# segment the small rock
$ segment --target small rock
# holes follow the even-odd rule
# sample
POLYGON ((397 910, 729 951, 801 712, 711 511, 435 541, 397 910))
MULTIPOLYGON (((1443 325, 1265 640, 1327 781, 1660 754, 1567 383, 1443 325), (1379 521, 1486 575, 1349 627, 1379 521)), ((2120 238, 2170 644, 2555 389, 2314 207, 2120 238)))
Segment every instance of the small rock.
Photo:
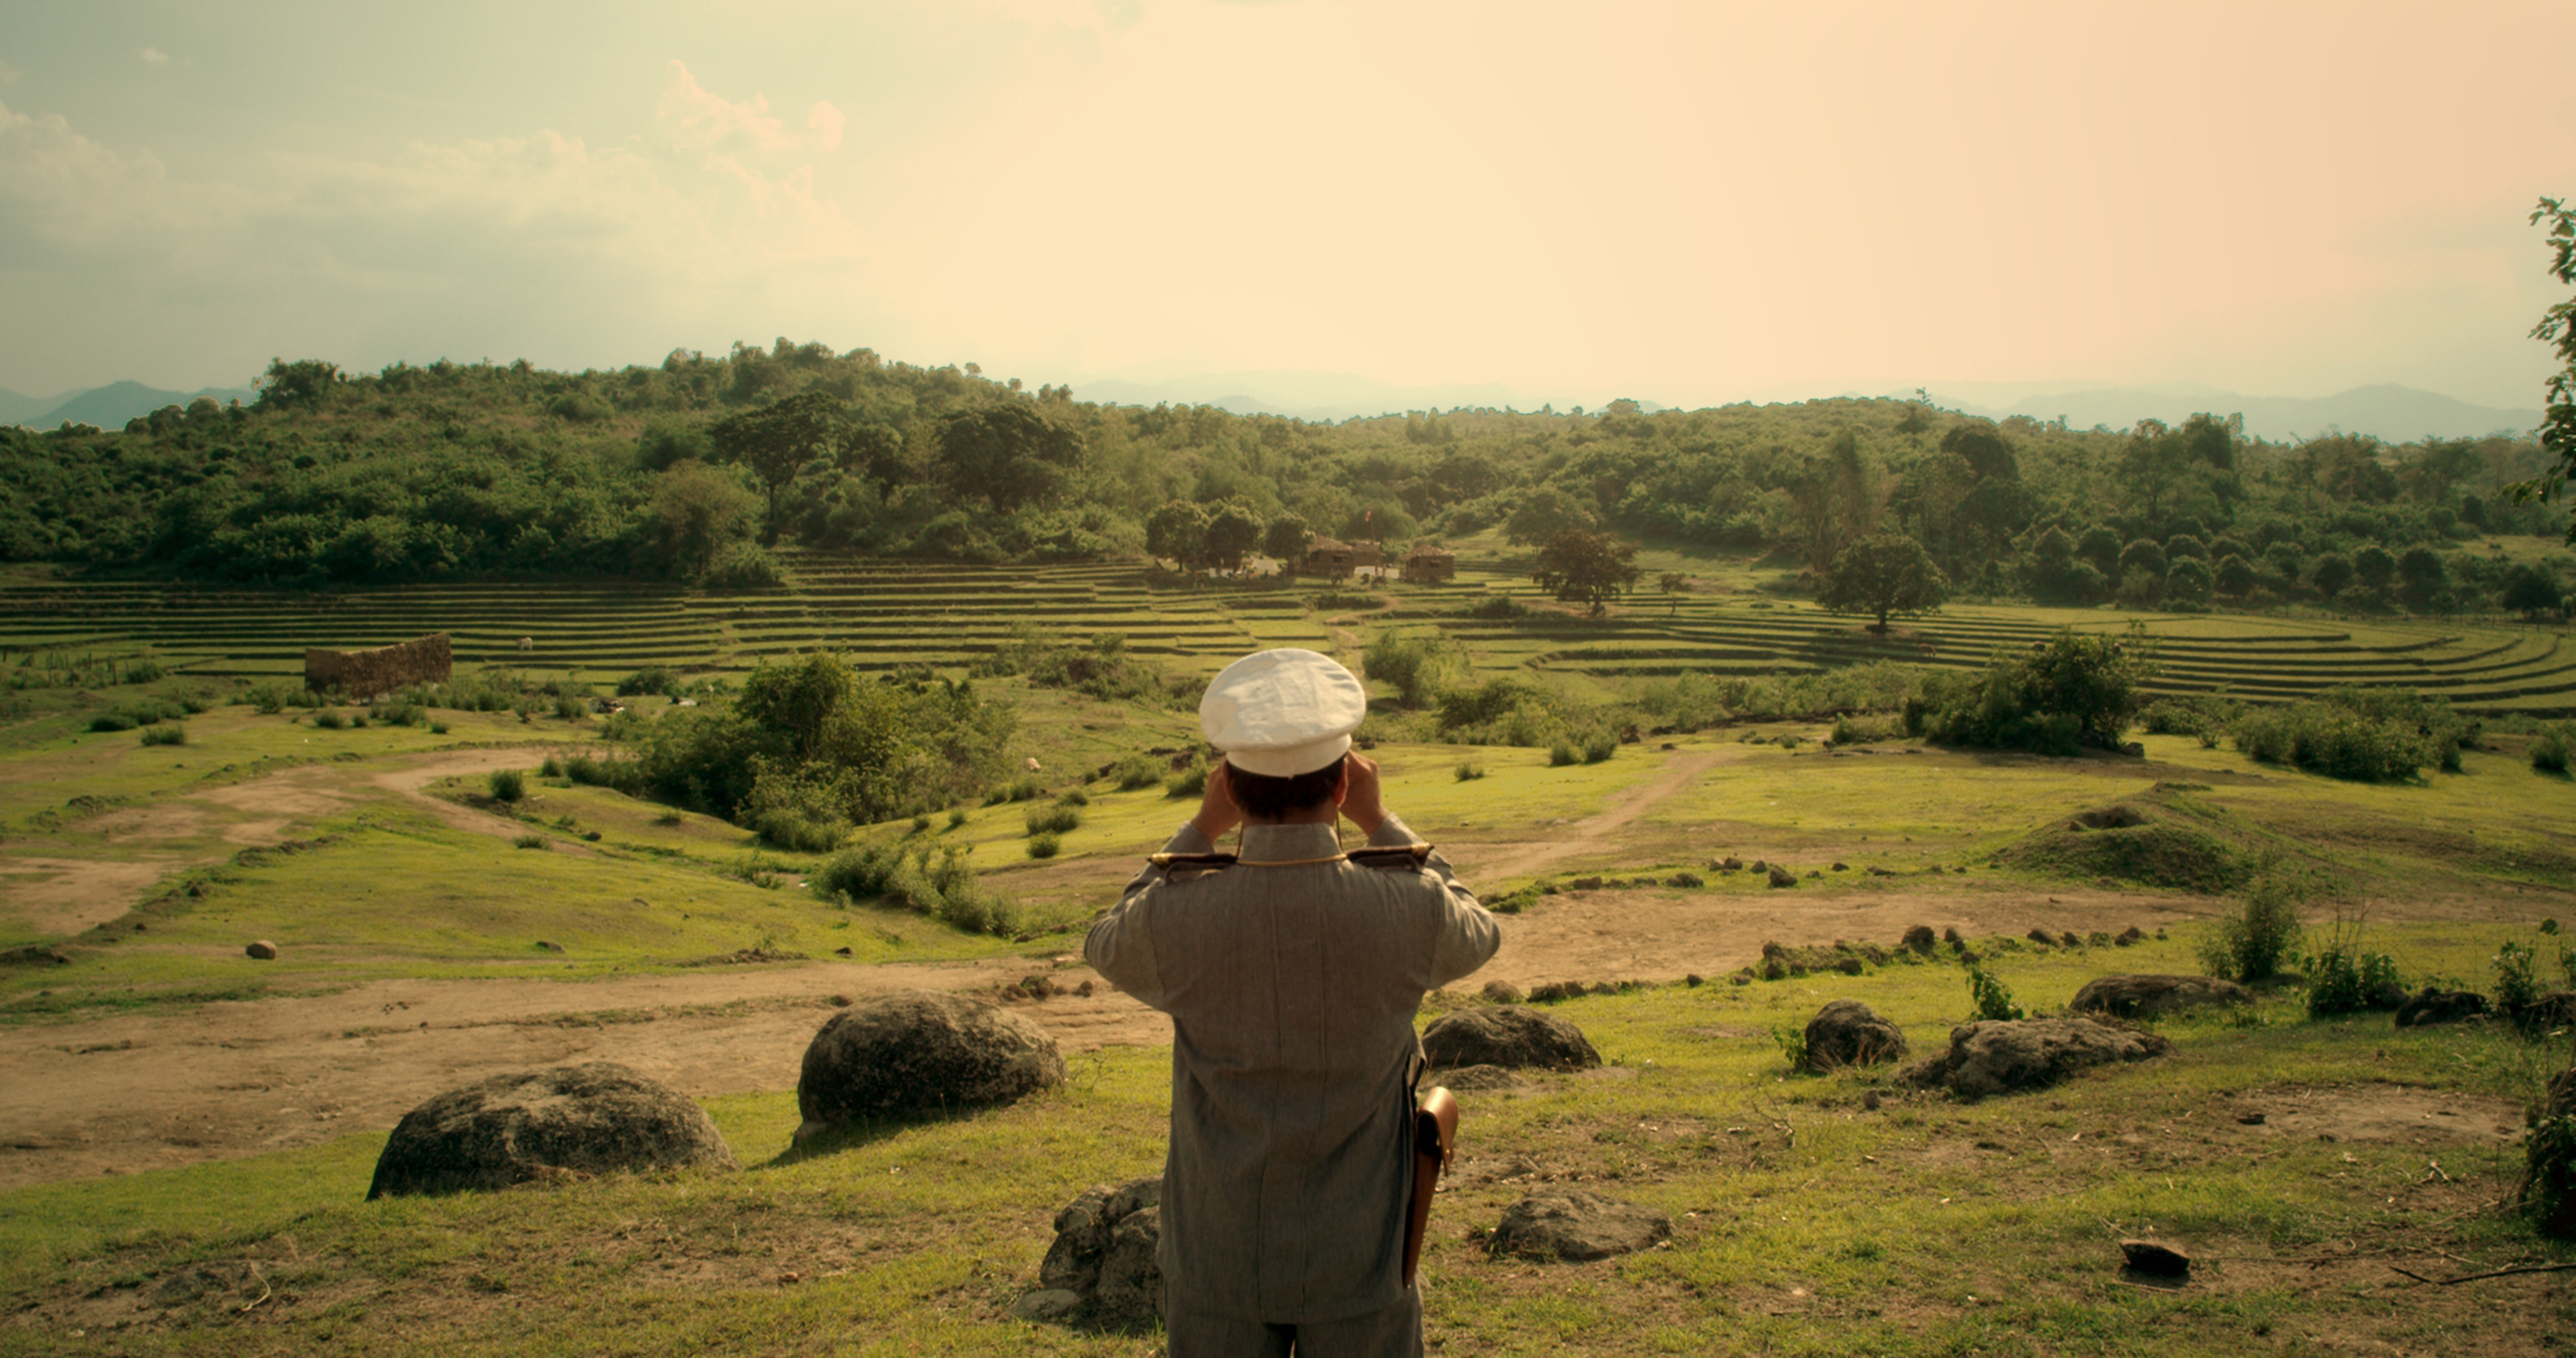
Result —
POLYGON ((2268 1116, 2261 1112, 2249 1112, 2237 1115, 2236 1120, 2239 1124, 2253 1126, 2265 1125, 2268 1116))
POLYGON ((1480 992, 1483 998, 1496 1004, 1518 1004, 1526 1000, 1526 994, 1518 987, 1507 981, 1496 979, 1487 982, 1480 992))
POLYGON ((855 955, 854 948, 848 945, 844 945, 834 950, 836 956, 851 957, 855 955))
POLYGON ((1768 868, 1768 885, 1773 889, 1795 887, 1799 880, 1794 873, 1777 865, 1768 868))
POLYGON ((2182 1278, 2189 1275, 2191 1261, 2187 1253, 2166 1243, 2146 1240, 2130 1239, 2119 1242, 2128 1268, 2141 1273, 2159 1277, 2182 1278))
POLYGON ((245 950, 247 957, 259 960, 275 960, 279 954, 277 946, 271 941, 259 940, 249 943, 245 950))
POLYGON ((1835 872, 1844 872, 1848 870, 1847 862, 1837 861, 1831 865, 1831 870, 1835 872))

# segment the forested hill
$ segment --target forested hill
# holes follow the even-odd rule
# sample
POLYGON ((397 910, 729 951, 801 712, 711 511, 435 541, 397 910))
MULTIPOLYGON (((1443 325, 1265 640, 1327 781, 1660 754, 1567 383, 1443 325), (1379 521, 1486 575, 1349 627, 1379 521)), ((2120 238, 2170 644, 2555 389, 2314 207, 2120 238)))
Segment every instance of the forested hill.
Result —
POLYGON ((1540 543, 1569 528, 1752 553, 1820 567, 1857 535, 1890 528, 1918 538, 1962 588, 2073 599, 2106 593, 2124 578, 2122 553, 2142 542, 2255 563, 2267 587, 2296 593, 2317 561, 2377 547, 2392 553, 2492 532, 2550 532, 2560 511, 2513 505, 2495 492, 2541 466, 2533 443, 2499 438, 2392 446, 2344 435, 2289 446, 2248 440, 2215 416, 2107 433, 2013 417, 1994 424, 1917 403, 1851 399, 1650 413, 1626 400, 1592 413, 1450 410, 1326 424, 1195 407, 1117 407, 985 379, 972 366, 929 368, 783 341, 715 356, 676 351, 658 366, 576 373, 443 362, 350 375, 321 360, 273 363, 251 404, 174 404, 113 431, 0 429, 0 557, 106 571, 317 585, 511 573, 624 574, 752 584, 770 573, 764 540, 867 553, 992 561, 1154 555, 1217 564, 1321 534, 1401 543, 1504 526, 1516 542, 1540 543))

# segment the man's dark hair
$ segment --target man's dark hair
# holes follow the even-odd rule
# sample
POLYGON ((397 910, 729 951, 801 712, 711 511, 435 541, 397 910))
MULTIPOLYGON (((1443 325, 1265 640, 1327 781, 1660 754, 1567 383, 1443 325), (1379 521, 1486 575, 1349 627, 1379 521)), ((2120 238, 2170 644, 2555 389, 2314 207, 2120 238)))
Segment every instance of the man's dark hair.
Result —
POLYGON ((1274 820, 1294 812, 1312 809, 1329 800, 1339 779, 1346 755, 1317 770, 1291 776, 1273 776, 1250 773, 1237 766, 1229 766, 1228 786, 1233 800, 1249 819, 1274 820))

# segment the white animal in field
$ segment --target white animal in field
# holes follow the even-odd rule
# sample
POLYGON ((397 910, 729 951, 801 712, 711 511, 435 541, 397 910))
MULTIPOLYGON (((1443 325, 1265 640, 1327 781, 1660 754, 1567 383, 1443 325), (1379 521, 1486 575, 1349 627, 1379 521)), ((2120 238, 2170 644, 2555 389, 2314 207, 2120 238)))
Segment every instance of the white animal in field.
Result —
POLYGON ((530 652, 533 647, 533 637, 523 636, 518 640, 518 648, 520 652, 525 653, 530 652))
POLYGON ((1040 760, 1033 756, 1025 758, 1025 766, 1027 771, 1032 773, 1039 772, 1041 768, 1040 760))

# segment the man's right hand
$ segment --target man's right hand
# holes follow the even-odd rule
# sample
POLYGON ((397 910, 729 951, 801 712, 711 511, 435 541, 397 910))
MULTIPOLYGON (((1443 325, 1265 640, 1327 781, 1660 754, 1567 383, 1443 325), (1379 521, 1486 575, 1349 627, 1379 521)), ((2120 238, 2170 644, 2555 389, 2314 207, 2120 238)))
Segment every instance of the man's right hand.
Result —
POLYGON ((1345 791, 1341 807, 1341 814, 1350 819, 1363 835, 1373 837, 1387 816, 1383 803, 1378 764, 1354 750, 1345 757, 1345 791))
POLYGON ((1229 763, 1220 758, 1207 772, 1201 806, 1191 821, 1212 846, 1243 820, 1243 814, 1232 798, 1228 778, 1229 763))

